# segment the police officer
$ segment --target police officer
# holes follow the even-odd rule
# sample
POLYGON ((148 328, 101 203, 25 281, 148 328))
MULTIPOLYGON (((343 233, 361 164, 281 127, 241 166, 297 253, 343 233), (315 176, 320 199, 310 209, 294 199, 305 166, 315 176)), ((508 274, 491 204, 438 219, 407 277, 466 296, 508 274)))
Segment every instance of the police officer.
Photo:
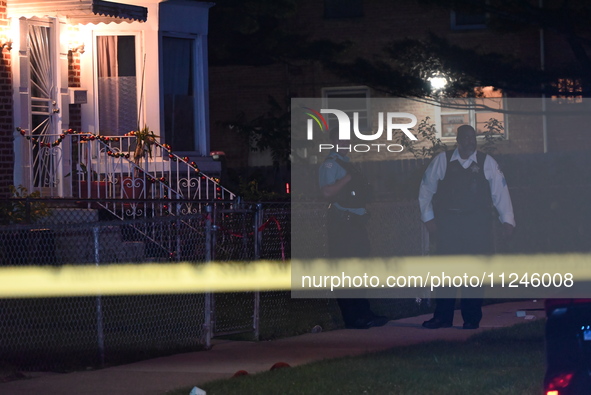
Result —
MULTIPOLYGON (((350 161, 347 155, 349 147, 339 140, 338 128, 334 128, 329 132, 333 148, 328 156, 322 164, 319 171, 319 183, 321 194, 324 198, 331 202, 327 216, 327 230, 329 257, 334 258, 349 258, 356 257, 361 258, 369 256, 370 246, 366 225, 368 214, 365 206, 371 193, 370 187, 361 173, 350 161)), ((388 321, 387 317, 375 315, 371 310, 367 299, 359 298, 336 298, 347 328, 364 329, 372 327, 385 325, 388 321)))
MULTIPOLYGON (((457 130, 457 148, 453 151, 444 152, 435 157, 426 170, 420 186, 419 201, 422 219, 431 235, 435 235, 437 254, 442 255, 469 254, 490 254, 492 250, 491 236, 492 230, 492 205, 496 208, 503 227, 504 236, 509 238, 515 225, 512 205, 506 181, 496 161, 490 156, 477 150, 476 132, 471 125, 462 125, 457 130)), ((423 327, 433 329, 452 326, 455 302, 455 290, 447 289, 445 293, 446 298, 437 298, 433 319, 423 322, 423 327)), ((482 302, 481 293, 475 293, 469 298, 461 299, 461 311, 465 329, 478 329, 482 316, 481 306, 482 302)))

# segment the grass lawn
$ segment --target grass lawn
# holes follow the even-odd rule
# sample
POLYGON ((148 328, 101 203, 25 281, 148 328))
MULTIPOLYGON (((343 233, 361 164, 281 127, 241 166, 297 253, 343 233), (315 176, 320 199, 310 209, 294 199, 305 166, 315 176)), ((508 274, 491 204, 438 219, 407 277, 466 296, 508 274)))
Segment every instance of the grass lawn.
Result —
MULTIPOLYGON (((400 347, 356 357, 350 357, 328 360, 246 376, 211 382, 200 386, 208 395, 253 394, 410 394, 414 395, 435 394, 471 395, 476 394, 541 394, 544 369, 544 319, 533 322, 476 334, 464 342, 449 342, 439 341, 406 347, 400 347)), ((191 388, 183 388, 168 394, 177 395, 188 395, 191 388)))

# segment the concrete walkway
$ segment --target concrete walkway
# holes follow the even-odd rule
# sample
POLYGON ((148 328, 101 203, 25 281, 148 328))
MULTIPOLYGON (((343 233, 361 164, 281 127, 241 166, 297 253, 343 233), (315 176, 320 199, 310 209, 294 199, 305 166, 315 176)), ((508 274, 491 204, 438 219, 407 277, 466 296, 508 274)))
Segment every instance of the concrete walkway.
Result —
POLYGON ((258 342, 236 341, 214 341, 212 349, 208 351, 194 352, 152 359, 126 365, 91 371, 74 372, 65 374, 30 374, 31 378, 0 384, 0 394, 21 395, 97 394, 122 395, 163 395, 168 391, 184 387, 197 386, 208 381, 232 377, 235 372, 242 370, 253 373, 269 370, 276 362, 284 362, 293 366, 324 359, 361 354, 404 345, 408 345, 440 339, 461 341, 478 332, 494 328, 510 326, 530 320, 544 318, 543 301, 532 300, 484 306, 481 328, 476 330, 462 330, 460 312, 456 310, 455 327, 433 330, 421 328, 421 323, 431 316, 426 315, 391 321, 385 326, 366 330, 347 329, 307 334, 279 340, 258 342))

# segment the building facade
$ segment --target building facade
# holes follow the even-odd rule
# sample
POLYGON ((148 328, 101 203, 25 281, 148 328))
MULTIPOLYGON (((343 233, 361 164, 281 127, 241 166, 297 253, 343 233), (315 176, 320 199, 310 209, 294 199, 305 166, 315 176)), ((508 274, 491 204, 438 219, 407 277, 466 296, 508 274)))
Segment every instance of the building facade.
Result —
MULTIPOLYGON (((492 16, 485 13, 468 14, 438 5, 434 2, 377 0, 371 1, 327 1, 299 1, 296 13, 286 21, 292 30, 307 36, 311 40, 329 40, 336 43, 348 41, 351 45, 339 60, 347 62, 356 59, 389 61, 384 50, 391 41, 407 39, 426 40, 432 36, 447 40, 450 45, 477 50, 480 54, 497 54, 504 59, 513 59, 517 65, 542 71, 549 70, 564 70, 563 76, 555 80, 556 85, 563 84, 565 92, 571 94, 567 101, 574 103, 572 95, 580 81, 569 77, 568 71, 580 68, 580 60, 573 51, 567 35, 555 29, 542 29, 533 22, 511 30, 500 30, 491 27, 492 16)), ((287 62, 256 66, 210 66, 212 137, 212 149, 226 151, 230 166, 243 167, 269 164, 268 153, 250 152, 235 143, 238 135, 226 125, 240 112, 253 119, 268 111, 268 97, 272 96, 281 102, 289 103, 290 98, 323 98, 328 105, 331 99, 349 97, 361 97, 365 99, 391 97, 375 87, 362 83, 368 78, 339 78, 328 68, 319 63, 300 59, 300 62, 287 62)), ((583 151, 591 148, 591 139, 581 120, 570 121, 572 127, 567 127, 564 120, 554 122, 540 118, 534 121, 504 115, 502 121, 504 130, 496 144, 496 152, 500 154, 528 154, 569 151, 583 151)), ((483 122, 495 116, 471 107, 460 111, 449 108, 416 104, 411 110, 424 119, 428 116, 436 128, 437 137, 453 147, 455 126, 462 123, 471 123, 482 131, 483 122)), ((520 106, 524 103, 505 101, 516 98, 539 99, 540 112, 544 106, 564 104, 560 97, 546 97, 546 104, 542 104, 542 95, 521 91, 516 86, 514 91, 496 91, 490 86, 475 86, 481 96, 497 102, 509 114, 511 105, 520 106)), ((557 4, 531 2, 531 7, 544 7, 550 10, 557 4)), ((395 159, 407 159, 413 156, 408 153, 395 159)), ((483 59, 494 62, 494 57, 483 59)))
POLYGON ((124 3, 89 0, 78 1, 9 0, 0 2, 0 34, 2 42, 2 67, 0 85, 0 145, 2 152, 0 171, 0 187, 5 194, 9 185, 24 185, 29 191, 39 190, 43 196, 64 197, 77 196, 75 177, 86 166, 80 163, 81 151, 71 137, 79 132, 122 139, 131 132, 146 128, 152 131, 158 141, 174 148, 176 154, 186 158, 204 170, 219 171, 219 166, 210 158, 207 48, 208 14, 212 3, 180 0, 134 0, 124 3))

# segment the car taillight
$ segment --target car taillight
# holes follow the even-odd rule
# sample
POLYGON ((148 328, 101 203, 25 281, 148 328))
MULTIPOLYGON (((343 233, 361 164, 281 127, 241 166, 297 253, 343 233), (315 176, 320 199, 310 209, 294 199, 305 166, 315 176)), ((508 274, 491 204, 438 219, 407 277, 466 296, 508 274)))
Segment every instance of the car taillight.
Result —
POLYGON ((560 395, 558 390, 563 389, 568 387, 574 375, 573 373, 563 373, 553 378, 548 384, 546 392, 546 395, 560 395))

